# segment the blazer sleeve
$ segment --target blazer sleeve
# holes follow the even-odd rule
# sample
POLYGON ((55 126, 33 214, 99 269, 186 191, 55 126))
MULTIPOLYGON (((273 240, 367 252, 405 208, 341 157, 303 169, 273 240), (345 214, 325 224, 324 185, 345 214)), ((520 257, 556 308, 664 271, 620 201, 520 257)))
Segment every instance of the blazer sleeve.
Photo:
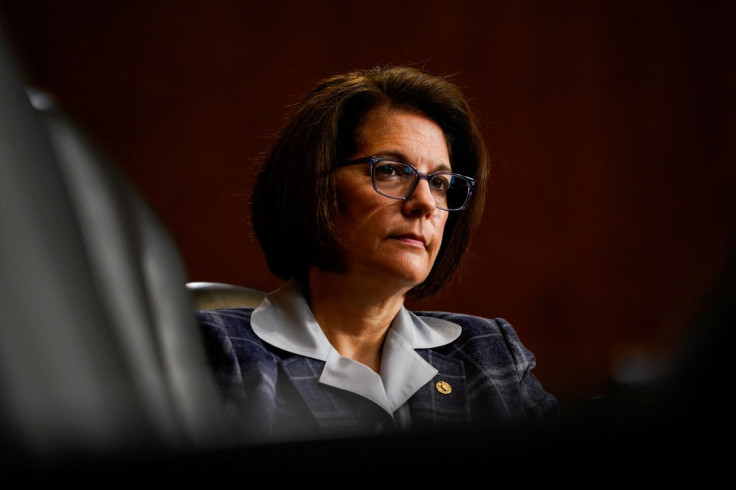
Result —
POLYGON ((536 359, 533 353, 523 344, 512 326, 503 318, 489 318, 443 312, 421 312, 432 316, 442 318, 460 325, 462 329, 461 336, 452 343, 437 349, 441 353, 461 361, 464 365, 473 420, 476 425, 494 425, 500 421, 533 423, 550 421, 557 418, 559 414, 557 399, 545 390, 533 371, 536 366, 536 359))
POLYGON ((513 327, 505 319, 495 319, 494 321, 498 326, 512 358, 516 370, 520 394, 522 398, 525 413, 530 420, 551 420, 556 418, 559 414, 558 400, 545 390, 533 371, 536 366, 536 359, 534 354, 522 343, 513 327))

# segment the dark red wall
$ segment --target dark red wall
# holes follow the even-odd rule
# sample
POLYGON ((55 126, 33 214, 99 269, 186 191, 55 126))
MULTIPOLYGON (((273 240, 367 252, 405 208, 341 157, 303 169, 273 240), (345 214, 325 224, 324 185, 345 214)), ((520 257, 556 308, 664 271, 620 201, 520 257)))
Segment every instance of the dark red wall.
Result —
POLYGON ((736 226, 734 146, 734 10, 729 2, 647 1, 458 2, 438 1, 228 1, 126 2, 5 0, 6 26, 32 82, 54 93, 147 198, 178 242, 191 280, 230 282, 268 290, 277 287, 248 228, 249 192, 258 163, 289 106, 326 74, 384 63, 411 63, 437 74, 452 74, 479 114, 494 163, 483 228, 474 240, 463 275, 445 294, 416 306, 507 318, 538 357, 537 376, 565 403, 604 392, 622 361, 642 354, 659 359, 677 348, 704 297, 725 266, 736 226))

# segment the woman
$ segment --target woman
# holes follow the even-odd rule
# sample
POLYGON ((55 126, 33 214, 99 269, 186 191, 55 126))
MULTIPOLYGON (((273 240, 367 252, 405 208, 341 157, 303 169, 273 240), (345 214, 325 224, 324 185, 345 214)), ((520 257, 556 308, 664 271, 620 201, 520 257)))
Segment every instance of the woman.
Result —
POLYGON ((467 248, 482 213, 488 166, 487 154, 472 112, 456 85, 408 67, 387 67, 344 74, 325 79, 300 103, 280 133, 255 183, 252 205, 252 225, 272 272, 286 282, 256 309, 239 308, 200 312, 200 319, 211 361, 237 416, 255 439, 272 441, 461 427, 491 427, 546 418, 557 413, 557 403, 532 374, 535 360, 506 321, 440 312, 412 313, 403 306, 406 297, 427 298, 447 284, 467 248))

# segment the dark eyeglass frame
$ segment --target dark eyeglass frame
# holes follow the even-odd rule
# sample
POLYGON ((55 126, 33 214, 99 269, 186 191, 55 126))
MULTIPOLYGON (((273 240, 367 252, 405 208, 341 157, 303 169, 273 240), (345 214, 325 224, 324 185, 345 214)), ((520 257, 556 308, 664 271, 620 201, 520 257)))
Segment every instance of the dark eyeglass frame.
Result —
POLYGON ((472 195, 475 183, 473 178, 463 175, 443 170, 429 174, 420 172, 414 165, 394 159, 385 157, 370 156, 339 163, 336 168, 366 163, 370 163, 371 178, 372 186, 377 193, 388 198, 400 200, 406 200, 415 190, 420 180, 427 180, 431 187, 431 179, 438 175, 443 175, 462 178, 469 182, 467 197, 460 208, 449 209, 436 204, 437 208, 450 212, 463 210, 467 205, 472 195), (376 185, 375 172, 375 166, 381 162, 390 162, 405 165, 413 170, 415 178, 413 183, 403 197, 392 196, 380 191, 376 185))

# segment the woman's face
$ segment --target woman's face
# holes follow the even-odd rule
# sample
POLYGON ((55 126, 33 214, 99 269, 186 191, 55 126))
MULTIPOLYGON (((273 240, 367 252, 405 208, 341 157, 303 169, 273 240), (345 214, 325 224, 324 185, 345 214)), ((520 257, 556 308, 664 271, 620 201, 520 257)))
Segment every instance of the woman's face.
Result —
MULTIPOLYGON (((362 281, 407 291, 425 280, 433 266, 441 245, 448 212, 437 208, 427 180, 420 180, 412 194, 404 200, 392 199, 378 194, 372 187, 369 164, 343 167, 336 172, 338 206, 337 228, 346 242, 346 273, 353 274, 362 281)), ((444 134, 440 127, 425 116, 395 109, 382 108, 371 111, 358 129, 357 140, 360 146, 350 159, 372 156, 382 156, 412 164, 423 174, 450 169, 450 160, 444 134)))

